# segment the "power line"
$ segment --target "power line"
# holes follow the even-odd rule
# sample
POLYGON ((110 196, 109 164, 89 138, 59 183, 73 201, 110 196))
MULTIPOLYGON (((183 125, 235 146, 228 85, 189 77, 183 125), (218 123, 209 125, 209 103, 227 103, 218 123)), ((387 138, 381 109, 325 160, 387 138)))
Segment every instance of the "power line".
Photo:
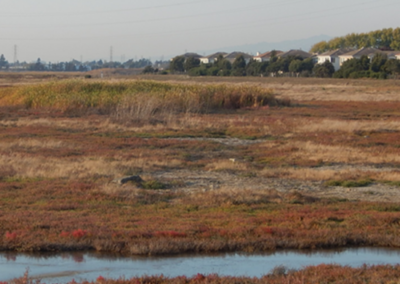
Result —
MULTIPOLYGON (((261 5, 254 5, 250 6, 246 6, 245 8, 241 7, 237 8, 220 10, 218 11, 201 13, 193 14, 183 16, 179 16, 159 18, 140 20, 134 20, 114 22, 91 23, 89 24, 78 24, 56 25, 52 25, 48 28, 61 27, 81 27, 98 26, 121 25, 138 23, 159 22, 171 20, 185 19, 190 18, 206 16, 207 17, 214 15, 225 15, 228 13, 242 13, 248 11, 259 10, 261 5)), ((273 4, 263 3, 268 5, 269 8, 274 8, 288 5, 287 2, 291 2, 291 4, 300 2, 302 3, 312 1, 317 1, 315 0, 290 0, 286 1, 282 0, 278 3, 273 4)), ((27 28, 24 26, 20 26, 20 28, 27 28)), ((17 27, 14 24, 13 28, 17 27)), ((32 25, 28 26, 32 28, 32 25)))
POLYGON ((48 17, 71 16, 83 15, 100 14, 105 14, 112 13, 129 12, 134 11, 149 10, 161 8, 173 7, 190 5, 199 3, 220 1, 218 0, 197 0, 188 2, 183 2, 172 4, 158 5, 143 7, 127 9, 104 10, 94 11, 71 12, 61 13, 34 13, 36 14, 31 13, 25 14, 26 13, 12 14, 9 13, 1 15, 1 17, 35 17, 39 16, 44 17, 48 17))
MULTIPOLYGON (((376 3, 376 0, 366 2, 338 7, 333 7, 328 9, 324 9, 316 11, 304 13, 299 15, 287 15, 289 16, 270 18, 256 21, 252 21, 244 23, 230 24, 215 26, 204 27, 195 29, 187 29, 163 32, 159 32, 139 34, 120 35, 85 37, 63 38, 64 39, 58 38, 59 39, 49 38, 21 39, 18 40, 50 40, 48 41, 57 40, 88 40, 108 38, 114 38, 125 37, 138 36, 145 37, 169 34, 173 33, 194 32, 199 32, 213 30, 228 30, 247 29, 251 27, 258 26, 269 23, 276 24, 287 23, 323 18, 333 16, 342 15, 362 11, 389 6, 396 4, 400 4, 397 0, 393 2, 383 5, 382 2, 387 0, 381 0, 377 6, 358 8, 355 10, 348 10, 349 7, 356 7, 364 5, 370 3, 376 3), (308 17, 306 18, 294 19, 293 17, 303 16, 315 14, 320 14, 323 12, 330 12, 333 10, 341 10, 340 13, 323 14, 312 18, 308 17), (292 19, 292 20, 287 21, 284 19, 292 19), (347 9, 344 12, 343 9, 347 9)), ((0 38, 0 39, 5 40, 11 40, 11 38, 0 38)))

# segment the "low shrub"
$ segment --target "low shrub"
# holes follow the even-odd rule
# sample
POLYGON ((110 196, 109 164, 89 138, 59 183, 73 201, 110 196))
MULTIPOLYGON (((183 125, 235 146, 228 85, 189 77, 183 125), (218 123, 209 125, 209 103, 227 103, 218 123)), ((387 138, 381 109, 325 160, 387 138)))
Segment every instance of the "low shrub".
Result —
POLYGON ((164 189, 167 188, 167 185, 157 180, 147 180, 149 181, 145 181, 142 183, 142 187, 145 189, 149 189, 154 190, 164 189))
POLYGON ((368 179, 361 179, 359 180, 332 180, 325 182, 325 186, 336 186, 349 187, 347 188, 354 187, 365 187, 370 185, 373 181, 374 180, 368 179))
POLYGON ((80 239, 86 236, 87 235, 87 231, 80 229, 76 229, 78 230, 74 230, 72 233, 72 236, 76 239, 80 239))

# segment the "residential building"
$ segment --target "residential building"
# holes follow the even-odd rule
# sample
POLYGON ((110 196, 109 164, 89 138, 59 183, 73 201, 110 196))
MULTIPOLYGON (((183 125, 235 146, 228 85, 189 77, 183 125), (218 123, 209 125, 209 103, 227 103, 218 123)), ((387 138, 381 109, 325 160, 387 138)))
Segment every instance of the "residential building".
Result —
POLYGON ((218 53, 214 53, 210 55, 199 58, 201 63, 207 64, 209 63, 213 63, 217 60, 219 56, 223 56, 223 57, 228 54, 225 52, 216 52, 218 53))
POLYGON ((340 61, 340 66, 346 61, 354 58, 359 59, 363 56, 367 56, 370 60, 374 57, 376 53, 382 53, 384 52, 380 50, 375 48, 369 48, 371 47, 365 48, 364 47, 362 48, 345 53, 338 56, 340 61))
POLYGON ((241 52, 233 52, 228 54, 223 57, 232 63, 235 61, 238 56, 242 55, 244 58, 247 65, 253 57, 254 56, 241 52))
POLYGON ((275 51, 270 51, 260 54, 261 53, 257 53, 257 55, 253 57, 253 59, 259 62, 269 62, 274 52, 275 52, 275 55, 278 56, 281 54, 285 53, 284 52, 279 50, 273 50, 275 51))
POLYGON ((385 51, 383 52, 387 55, 388 59, 396 59, 400 60, 400 51, 385 51))
POLYGON ((340 60, 339 56, 345 54, 354 50, 355 49, 346 48, 342 48, 344 49, 337 49, 330 51, 325 52, 321 54, 317 55, 317 62, 318 64, 322 64, 326 61, 330 62, 334 66, 335 70, 336 71, 340 69, 340 60))

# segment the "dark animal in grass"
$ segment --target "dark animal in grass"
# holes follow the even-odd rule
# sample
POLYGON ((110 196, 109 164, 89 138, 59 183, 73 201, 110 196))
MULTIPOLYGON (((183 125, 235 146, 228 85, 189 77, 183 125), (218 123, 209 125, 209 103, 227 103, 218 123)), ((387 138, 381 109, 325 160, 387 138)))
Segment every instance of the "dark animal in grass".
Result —
POLYGON ((121 178, 115 179, 112 182, 119 184, 124 184, 128 182, 132 182, 137 184, 141 184, 143 181, 143 180, 140 176, 136 175, 132 176, 126 176, 121 178))

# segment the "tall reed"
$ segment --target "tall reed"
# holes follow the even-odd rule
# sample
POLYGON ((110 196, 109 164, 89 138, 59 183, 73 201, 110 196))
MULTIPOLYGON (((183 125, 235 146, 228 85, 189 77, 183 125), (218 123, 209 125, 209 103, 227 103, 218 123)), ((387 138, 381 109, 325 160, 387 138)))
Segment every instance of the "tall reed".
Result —
POLYGON ((162 83, 153 81, 132 81, 110 82, 99 81, 91 82, 80 80, 67 80, 65 81, 49 82, 41 84, 18 86, 0 89, 0 106, 9 106, 22 105, 28 108, 48 108, 62 111, 93 108, 115 114, 117 117, 134 116, 138 117, 169 113, 203 113, 225 109, 234 109, 251 107, 287 105, 291 102, 276 100, 272 90, 253 86, 230 86, 219 84, 201 85, 191 84, 162 83))

